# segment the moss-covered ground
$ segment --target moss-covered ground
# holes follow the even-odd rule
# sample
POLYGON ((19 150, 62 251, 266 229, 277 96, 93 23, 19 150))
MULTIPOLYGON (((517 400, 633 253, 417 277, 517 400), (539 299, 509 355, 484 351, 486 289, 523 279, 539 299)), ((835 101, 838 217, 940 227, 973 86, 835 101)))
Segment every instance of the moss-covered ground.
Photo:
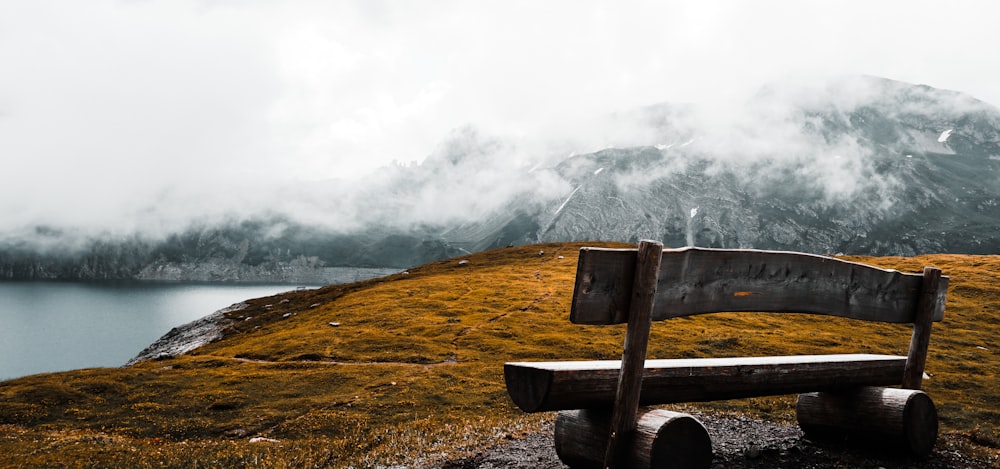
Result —
MULTIPOLYGON (((501 369, 505 361, 551 359, 610 359, 620 357, 623 327, 577 326, 567 321, 579 243, 538 245, 503 249, 428 264, 388 278, 249 300, 249 308, 229 314, 239 321, 227 330, 225 338, 183 356, 114 369, 91 369, 31 376, 0 383, 0 467, 373 467, 400 464, 420 467, 537 429, 548 416, 524 415, 507 399, 501 369)), ((987 457, 1000 458, 1000 256, 935 255, 912 258, 850 258, 888 268, 918 272, 926 265, 939 266, 951 279, 945 321, 934 324, 924 387, 936 402, 943 432, 966 450, 987 457)), ((905 354, 910 337, 909 328, 816 316, 765 314, 718 314, 654 323, 649 352, 650 358, 849 352, 905 354)), ((774 420, 793 421, 793 395, 695 405, 708 411, 743 413, 774 420)))

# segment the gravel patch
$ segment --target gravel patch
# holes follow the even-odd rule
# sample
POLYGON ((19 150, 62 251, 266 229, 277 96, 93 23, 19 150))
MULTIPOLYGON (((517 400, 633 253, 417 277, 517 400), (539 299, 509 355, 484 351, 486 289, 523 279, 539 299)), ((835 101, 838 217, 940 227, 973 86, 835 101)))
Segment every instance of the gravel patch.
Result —
MULTIPOLYGON (((946 468, 984 469, 997 467, 996 463, 976 459, 954 450, 953 436, 940 435, 934 451, 927 459, 915 460, 905 456, 880 452, 874 447, 861 447, 840 442, 819 442, 808 440, 797 426, 763 421, 747 417, 716 416, 691 413, 706 426, 713 443, 713 457, 712 468, 798 468, 807 469, 852 468, 892 469, 915 468, 931 469, 946 468)), ((471 456, 448 462, 438 467, 445 469, 498 469, 505 468, 568 469, 558 458, 553 445, 553 423, 546 428, 522 438, 512 438, 503 443, 471 456)))

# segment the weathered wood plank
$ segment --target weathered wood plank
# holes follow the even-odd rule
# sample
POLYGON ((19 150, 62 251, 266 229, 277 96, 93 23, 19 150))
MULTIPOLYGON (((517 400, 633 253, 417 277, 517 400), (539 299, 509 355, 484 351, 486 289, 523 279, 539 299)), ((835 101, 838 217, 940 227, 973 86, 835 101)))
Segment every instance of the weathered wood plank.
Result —
MULTIPOLYGON (((646 405, 705 401, 842 389, 855 386, 893 386, 901 383, 906 360, 903 356, 861 354, 842 354, 838 355, 817 355, 689 359, 645 360, 639 404, 646 405)), ((504 371, 508 393, 517 406, 527 412, 608 407, 614 402, 621 362, 616 360, 602 361, 534 362, 514 362, 505 364, 504 371)))
MULTIPOLYGON (((715 312, 790 312, 824 314, 865 320, 898 323, 913 323, 917 308, 923 275, 897 272, 823 256, 800 253, 748 250, 727 250, 696 248, 664 249, 658 281, 653 320, 715 312)), ((583 248, 580 253, 570 321, 580 324, 614 324, 626 322, 636 256, 636 249, 583 248)), ((943 275, 935 296, 938 303, 943 304, 949 279, 943 275)), ((943 308, 935 309, 933 321, 941 321, 943 308)))
POLYGON ((840 439, 846 436, 869 442, 875 442, 888 447, 902 450, 918 457, 928 456, 936 441, 938 429, 937 413, 932 401, 926 393, 917 390, 871 387, 864 387, 840 393, 826 393, 822 392, 802 394, 798 398, 796 409, 797 419, 801 428, 812 438, 833 437, 840 439))
POLYGON ((657 286, 657 281, 662 256, 663 244, 653 241, 643 240, 639 244, 629 309, 628 324, 625 337, 620 371, 612 414, 604 461, 605 468, 624 467, 624 455, 620 454, 630 438, 636 424, 644 366, 657 286))

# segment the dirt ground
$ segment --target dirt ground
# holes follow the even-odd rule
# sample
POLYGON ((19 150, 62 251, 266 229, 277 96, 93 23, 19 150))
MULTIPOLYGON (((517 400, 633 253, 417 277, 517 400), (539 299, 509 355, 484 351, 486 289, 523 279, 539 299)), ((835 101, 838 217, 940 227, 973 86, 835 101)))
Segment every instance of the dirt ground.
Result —
MULTIPOLYGON (((842 468, 880 468, 884 469, 921 468, 927 469, 952 468, 984 469, 1000 467, 998 463, 976 459, 955 451, 954 436, 940 436, 932 454, 927 459, 917 460, 901 455, 881 453, 873 449, 836 442, 815 442, 807 439, 797 426, 777 424, 744 417, 727 417, 695 415, 705 426, 712 440, 713 448, 712 468, 798 468, 809 469, 842 468)), ((448 462, 440 467, 444 469, 495 469, 508 468, 559 469, 568 468, 557 457, 553 443, 553 430, 551 426, 543 431, 520 438, 510 438, 506 442, 472 456, 448 462)))

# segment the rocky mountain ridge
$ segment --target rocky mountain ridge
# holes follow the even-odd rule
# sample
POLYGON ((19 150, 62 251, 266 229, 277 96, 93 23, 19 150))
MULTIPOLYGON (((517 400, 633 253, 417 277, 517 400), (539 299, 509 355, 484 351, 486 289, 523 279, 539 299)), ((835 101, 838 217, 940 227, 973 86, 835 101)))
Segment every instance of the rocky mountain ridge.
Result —
POLYGON ((354 279, 495 247, 551 241, 660 239, 665 245, 798 250, 810 252, 908 256, 926 253, 1000 254, 1000 111, 965 94, 872 77, 854 77, 811 88, 771 87, 724 113, 689 105, 661 104, 618 116, 616 125, 643 128, 642 137, 602 149, 563 156, 535 155, 530 164, 514 165, 510 156, 520 151, 515 144, 469 128, 459 129, 421 164, 386 169, 350 197, 356 212, 366 214, 344 230, 269 214, 248 215, 219 223, 191 226, 167 237, 76 240, 76 249, 40 249, 39 245, 65 245, 72 233, 37 226, 32 236, 0 240, 0 279, 54 278, 237 281, 328 281, 344 274, 354 279))

